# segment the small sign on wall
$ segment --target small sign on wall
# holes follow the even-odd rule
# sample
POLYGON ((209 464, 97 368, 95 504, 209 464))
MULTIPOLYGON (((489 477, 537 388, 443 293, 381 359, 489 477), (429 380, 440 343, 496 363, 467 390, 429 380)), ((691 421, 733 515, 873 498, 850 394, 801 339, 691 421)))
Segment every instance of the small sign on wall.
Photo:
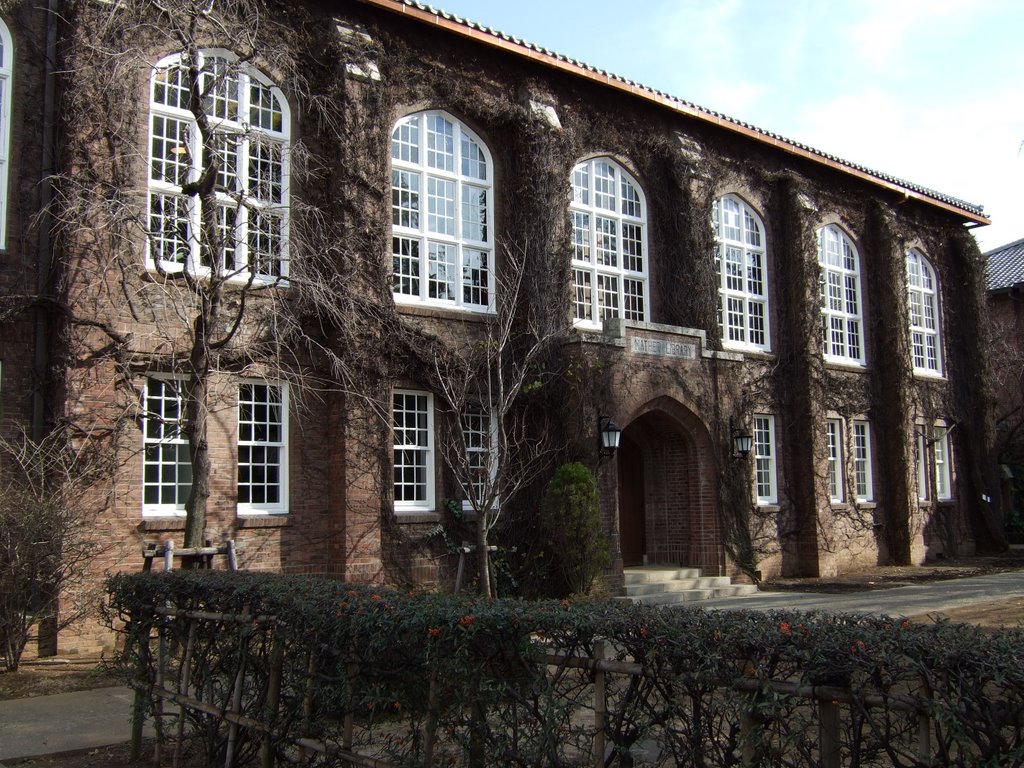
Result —
POLYGON ((697 359, 697 348, 696 344, 656 339, 650 339, 631 336, 630 351, 635 354, 642 354, 654 356, 693 360, 697 359))

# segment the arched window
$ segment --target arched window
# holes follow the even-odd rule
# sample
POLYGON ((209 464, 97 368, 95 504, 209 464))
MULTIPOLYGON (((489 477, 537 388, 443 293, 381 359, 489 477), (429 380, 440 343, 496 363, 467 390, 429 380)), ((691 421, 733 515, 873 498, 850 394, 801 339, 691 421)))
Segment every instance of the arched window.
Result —
POLYGON ((767 351, 770 346, 768 323, 768 298, 765 259, 764 227, 760 219, 748 205, 735 196, 726 195, 713 203, 713 226, 717 246, 716 259, 719 269, 719 322, 724 347, 767 351))
POLYGON ((823 348, 826 361, 864 365, 863 320, 860 281, 859 255, 849 236, 841 229, 833 224, 818 230, 818 256, 820 267, 820 293, 822 308, 823 348))
POLYGON ((0 20, 0 248, 4 247, 6 240, 6 231, 8 208, 8 171, 10 152, 11 88, 13 69, 13 48, 12 39, 6 25, 0 20))
POLYGON ((211 146, 204 147, 195 115, 190 108, 191 71, 179 55, 169 56, 156 65, 151 82, 149 200, 149 265, 168 271, 189 270, 197 274, 215 269, 230 276, 247 277, 250 272, 263 281, 287 277, 288 265, 287 240, 289 193, 288 154, 290 134, 290 112, 282 93, 268 79, 227 51, 213 50, 200 53, 200 91, 203 95, 201 109, 216 134, 211 146), (203 214, 198 196, 185 194, 185 185, 198 180, 215 155, 220 164, 215 181, 217 232, 221 239, 219 253, 211 254, 211 244, 201 225, 203 214))
POLYGON ((599 326, 607 317, 646 322, 648 318, 647 299, 646 201, 638 182, 610 158, 600 157, 580 163, 573 169, 571 208, 574 247, 572 261, 574 297, 574 318, 578 325, 599 326))
POLYGON ((914 372, 942 375, 938 297, 938 286, 934 270, 924 256, 919 251, 911 249, 906 253, 906 261, 908 292, 909 326, 914 372))
POLYGON ((474 133, 447 113, 432 111, 407 116, 397 123, 392 134, 392 199, 393 291, 396 302, 432 304, 481 312, 494 310, 493 166, 488 148, 474 133))

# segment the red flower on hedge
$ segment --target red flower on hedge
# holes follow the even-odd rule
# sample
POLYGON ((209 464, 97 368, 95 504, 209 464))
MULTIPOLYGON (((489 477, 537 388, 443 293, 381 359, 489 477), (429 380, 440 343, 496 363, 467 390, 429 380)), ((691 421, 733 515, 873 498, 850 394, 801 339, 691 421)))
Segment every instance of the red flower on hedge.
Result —
POLYGON ((431 637, 439 637, 441 633, 441 629, 437 627, 429 627, 427 631, 431 637))
POLYGON ((779 623, 779 630, 783 635, 787 635, 791 634, 791 626, 789 622, 784 622, 779 623))
POLYGON ((371 594, 370 599, 374 601, 378 601, 382 599, 382 596, 379 594, 373 593, 375 594, 371 594))
POLYGON ((466 627, 471 626, 474 622, 476 618, 472 615, 465 615, 458 622, 460 626, 466 627))

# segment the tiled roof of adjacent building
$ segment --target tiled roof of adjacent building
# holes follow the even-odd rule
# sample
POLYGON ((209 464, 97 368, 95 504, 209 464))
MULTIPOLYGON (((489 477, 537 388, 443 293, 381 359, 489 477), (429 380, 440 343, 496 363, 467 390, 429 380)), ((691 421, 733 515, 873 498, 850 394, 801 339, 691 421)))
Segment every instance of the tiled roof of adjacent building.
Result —
POLYGON ((837 169, 912 198, 953 211, 979 224, 988 224, 983 207, 840 158, 809 146, 679 98, 486 26, 434 8, 414 0, 360 0, 365 3, 394 11, 449 30, 559 69, 573 73, 660 104, 673 110, 772 145, 782 150, 837 169))
POLYGON ((987 291, 997 291, 1007 289, 1024 282, 1024 238, 995 249, 986 253, 986 275, 987 291))

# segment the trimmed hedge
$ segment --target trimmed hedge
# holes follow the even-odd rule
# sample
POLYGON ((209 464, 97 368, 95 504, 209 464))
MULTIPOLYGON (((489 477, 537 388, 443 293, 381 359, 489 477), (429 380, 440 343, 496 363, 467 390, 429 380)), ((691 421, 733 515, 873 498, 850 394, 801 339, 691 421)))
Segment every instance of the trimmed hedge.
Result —
MULTIPOLYGON (((158 673, 157 645, 179 666, 189 633, 188 622, 160 618, 154 605, 275 618, 268 624, 215 618, 193 623, 191 689, 226 702, 240 668, 246 669, 245 715, 274 724, 273 751, 282 766, 294 758, 293 746, 301 736, 341 743, 345 715, 355 715, 352 749, 396 765, 421 765, 429 750, 437 764, 538 766, 586 763, 593 743, 593 672, 539 660, 544 653, 591 658, 602 640, 608 657, 636 674, 608 674, 605 734, 608 761, 624 764, 731 766, 750 761, 789 766, 820 765, 820 706, 838 703, 841 762, 850 765, 1018 765, 1024 763, 1024 633, 1020 630, 987 631, 943 622, 920 626, 890 619, 798 613, 664 609, 613 602, 482 600, 456 596, 405 593, 326 580, 247 573, 180 571, 167 574, 120 575, 108 581, 110 622, 125 635, 119 666, 133 682, 150 691, 158 673), (266 694, 275 645, 284 656, 280 702, 270 708, 266 694)), ((216 717, 192 713, 188 729, 205 744, 209 757, 221 759, 227 737, 216 717)), ((243 731, 237 743, 240 757, 256 757, 260 737, 243 731)), ((172 666, 163 679, 179 681, 178 666, 172 666)))

